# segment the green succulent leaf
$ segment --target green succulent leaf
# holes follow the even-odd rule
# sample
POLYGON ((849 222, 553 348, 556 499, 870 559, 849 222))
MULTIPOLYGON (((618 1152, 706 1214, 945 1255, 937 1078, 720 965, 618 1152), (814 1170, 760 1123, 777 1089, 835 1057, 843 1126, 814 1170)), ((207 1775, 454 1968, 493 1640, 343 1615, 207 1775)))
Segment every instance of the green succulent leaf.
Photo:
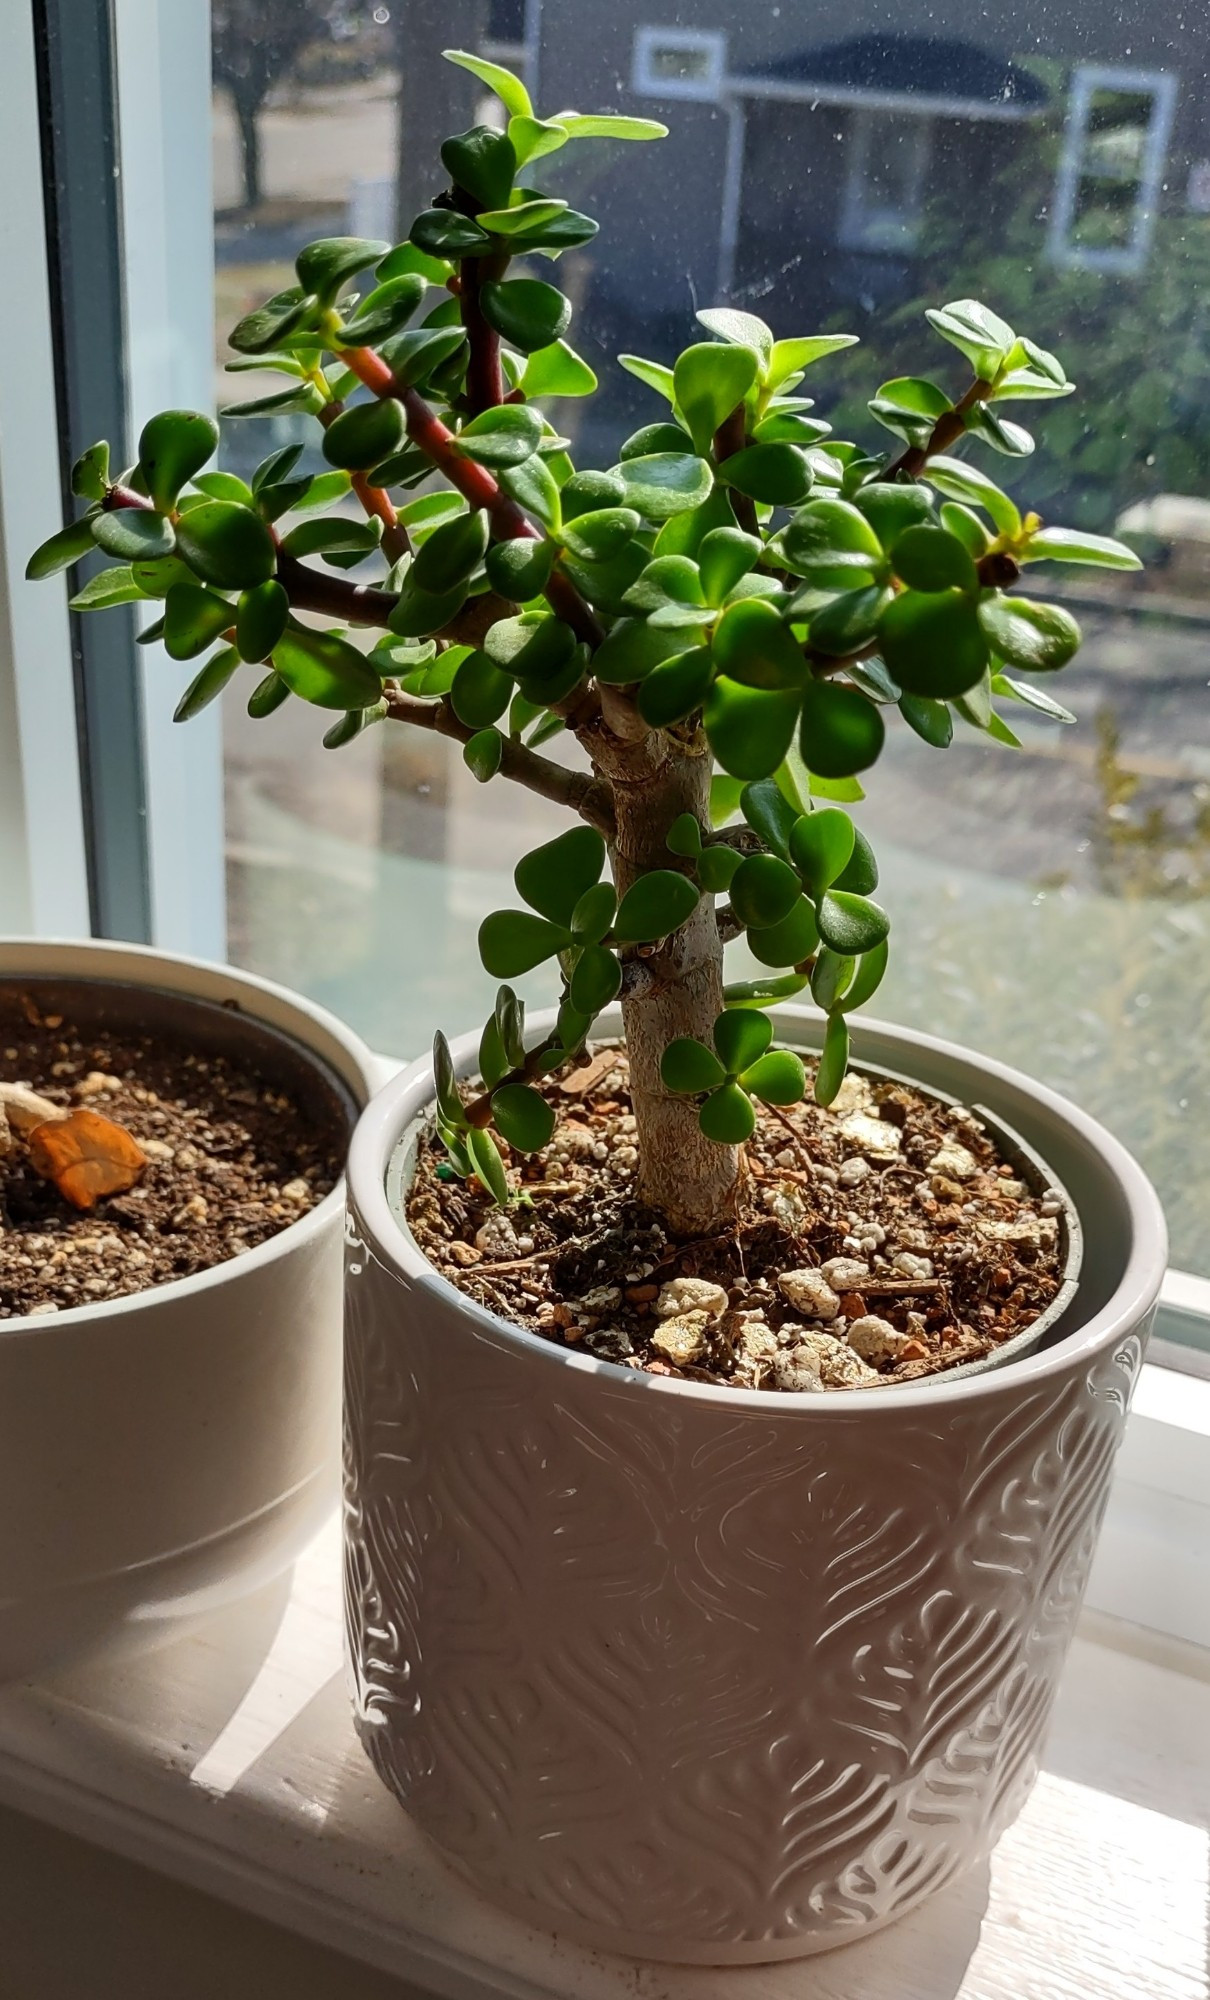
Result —
POLYGON ((831 949, 844 956, 857 956, 873 949, 887 937, 890 927, 888 915, 868 898, 845 891, 833 890, 823 896, 818 905, 817 920, 820 936, 831 949))
POLYGON ((362 653, 335 634, 289 627, 274 647, 272 657, 274 671, 292 692, 315 706, 343 711, 371 706, 379 700, 382 690, 380 677, 362 653))
POLYGON ((290 698, 291 688, 272 668, 252 691, 247 703, 247 714, 254 719, 265 719, 290 698))
POLYGON ((782 339, 774 342, 764 376, 768 387, 776 392, 792 375, 797 376, 817 361, 858 343, 857 336, 844 334, 782 339))
POLYGON ((769 1047, 773 1034, 772 1022, 761 1012, 748 1009, 725 1009, 713 1022, 713 1037, 716 1051, 728 1077, 734 1078, 758 1060, 769 1047))
POLYGON ((778 924, 762 930, 749 930, 747 934, 748 949, 761 964, 773 967, 798 966, 810 958, 817 948, 819 940, 814 910, 806 896, 800 898, 791 913, 778 924))
POLYGON ((622 462, 614 470, 624 485, 626 502, 649 521, 661 522, 701 505, 709 496, 713 485, 713 474, 707 460, 689 454, 655 453, 622 462))
POLYGON ((334 301, 344 283, 362 271, 372 269, 392 248, 387 242, 349 237, 336 237, 314 241, 301 250, 296 259, 296 271, 300 285, 306 293, 314 294, 325 307, 334 301))
POLYGON ((500 484, 508 494, 537 519, 548 532, 557 535, 561 525, 561 503, 559 486, 545 459, 536 453, 519 463, 502 467, 499 473, 500 484))
POLYGON ((313 382, 300 382, 296 387, 224 407, 220 414, 227 418, 246 418, 303 414, 317 416, 325 406, 321 393, 313 382))
POLYGON ((768 1104, 787 1106, 802 1102, 806 1087, 805 1069, 800 1058, 789 1050, 775 1050, 763 1055, 740 1075, 739 1082, 748 1094, 768 1104))
POLYGON ((926 474, 929 484, 948 497, 972 507, 980 508, 988 514, 1000 532, 1014 539, 1021 534, 1022 520, 1016 504, 980 469, 961 460, 938 455, 929 461, 926 474))
POLYGON ((787 564, 817 589, 847 591, 874 582, 885 562, 881 543, 873 526, 856 506, 843 499, 824 498, 808 502, 791 520, 780 537, 787 564))
POLYGON ((275 295, 241 319, 228 336, 230 345, 240 354, 265 355, 312 318, 318 301, 300 286, 293 286, 275 295))
POLYGON ((401 332, 423 299, 427 288, 425 279, 417 273, 397 276, 374 288, 361 303, 356 313, 341 324, 340 337, 345 346, 377 345, 394 337, 401 332))
POLYGON ((487 783, 499 770, 503 754, 504 740, 499 730, 489 726, 480 730, 464 745, 463 752, 464 763, 479 783, 487 783))
POLYGON ((405 424, 401 405, 394 397, 389 397, 354 406, 342 412, 324 431, 322 446, 324 456, 331 465, 348 470, 366 470, 376 466, 399 448, 405 436, 405 424))
POLYGON ((792 973, 787 975, 762 977, 754 980, 729 983, 722 989, 728 1006, 753 1006, 793 997, 804 990, 809 984, 806 974, 792 973))
POLYGON ((533 106, 524 84, 512 72, 498 64, 462 50, 449 49, 441 51, 445 60, 475 76, 498 96, 511 117, 533 118, 533 106))
POLYGON ((131 564, 109 567, 95 574, 69 601, 69 608, 76 611, 98 610, 129 602, 146 601, 146 595, 135 579, 131 564))
POLYGON ((853 856, 857 833, 847 813, 835 806, 815 810, 797 819, 789 831, 789 855, 809 895, 818 903, 843 873, 853 856))
POLYGON ((457 434, 456 447, 463 455, 487 466, 511 466, 521 464, 535 452, 543 433, 543 422, 538 412, 522 404, 505 404, 491 408, 475 418, 457 434))
POLYGON ((715 627, 711 649, 717 671, 732 681, 758 689, 792 689, 802 687, 808 673, 802 651, 775 608, 763 599, 753 598, 732 602, 723 612, 715 627))
POLYGON ((1119 541, 1081 531, 1054 527, 1044 527, 1030 534, 1019 551, 1021 561, 1028 562, 1046 559, 1067 562, 1074 562, 1124 571, 1135 571, 1142 567, 1141 560, 1135 552, 1119 541))
POLYGON ((614 924, 614 936, 619 943, 653 943, 672 933, 693 914, 699 900, 698 886, 685 875, 669 870, 652 870, 639 877, 622 897, 614 924))
POLYGON ((1024 598, 1009 598, 998 593, 986 595, 977 612, 984 637, 997 656, 1009 664, 1025 671, 1046 672, 1060 670, 1074 655, 1081 644, 1081 629, 1073 616, 1060 607, 1024 598))
POLYGON ((593 394, 598 386, 598 377, 592 368, 561 338, 530 353, 519 384, 523 394, 530 400, 543 397, 582 397, 593 394))
POLYGON ((645 142, 667 137, 668 128, 659 122, 651 119, 611 114, 582 114, 570 111, 557 113, 557 121, 573 139, 603 138, 629 142, 645 142))
POLYGON ((704 849, 697 861, 697 874, 700 887, 704 893, 713 895, 726 893, 741 863, 742 857, 734 850, 727 847, 713 845, 704 849))
POLYGON ((997 673, 992 675, 991 686, 992 692, 1031 707, 1049 719, 1065 724, 1074 724, 1077 718, 1071 711, 1044 692, 1031 684, 1017 681, 1005 674, 997 673))
POLYGON ((465 1142, 476 1176, 491 1195, 498 1206, 506 1206, 510 1198, 507 1177, 499 1151, 490 1133, 483 1129, 471 1127, 467 1130, 465 1142))
POLYGON ((629 354, 620 354, 617 358, 621 366, 629 373, 662 396, 671 404, 675 404, 674 371, 664 364, 629 354))
POLYGON ((739 1145, 751 1138, 756 1126, 756 1115, 750 1099, 738 1083, 728 1081, 706 1098, 699 1111, 699 1125, 705 1136, 720 1144, 739 1145))
POLYGON ((192 719, 220 695, 229 683, 241 664, 240 653, 233 647, 225 647, 206 661, 177 703, 173 716, 174 723, 182 723, 192 719))
POLYGON ((164 645, 170 657, 179 662, 195 658, 209 647, 216 638, 234 623, 234 608, 226 599, 193 583, 178 583, 166 594, 164 619, 164 645))
POLYGON ((719 339, 728 343, 749 347, 758 358, 762 380, 766 379, 774 351, 774 342, 771 330, 758 316, 729 307, 700 309, 696 314, 697 320, 719 339))
POLYGON ((916 484, 899 484, 874 481, 861 487, 853 494, 853 503, 871 524, 884 550, 893 551, 900 536, 910 528, 933 523, 933 503, 926 487, 916 484))
POLYGON ((941 527, 921 525, 907 528, 896 542, 893 559, 896 573, 902 581, 913 589, 925 592, 936 592, 956 587, 969 594, 978 590, 979 580, 974 561, 964 543, 941 527))
POLYGON ((433 207, 421 212, 413 222, 410 234, 411 243, 430 256, 455 262, 463 257, 486 254, 492 248, 492 240, 488 233, 469 217, 452 210, 433 207))
POLYGON ((851 956, 841 954, 824 944, 820 947, 810 978, 812 1000, 824 1013, 831 1013, 838 1005, 852 983, 857 961, 851 956))
POLYGON ((708 342, 691 346, 678 357, 673 374, 673 388, 677 406, 683 415, 697 453, 704 458, 710 453, 716 431, 741 402, 757 381, 758 363, 756 355, 747 348, 708 342))
POLYGON ((641 525, 640 516, 634 509, 622 506, 607 506, 594 511, 579 514, 572 520, 565 520, 561 533, 563 542, 573 555, 586 562, 608 562, 625 548, 641 525))
POLYGON ((502 979, 511 979, 531 970, 566 947, 570 940, 566 927, 525 911, 504 910, 490 913, 482 922, 478 935, 480 958, 489 975, 502 979))
POLYGON ((409 572, 389 619, 389 629, 404 638, 426 638, 441 631, 460 611, 467 597, 467 586, 464 582, 439 593, 428 592, 416 585, 409 572))
POLYGON ((1016 344, 1015 332, 1005 321, 978 301, 965 299, 926 312, 926 316, 935 331, 964 354, 978 378, 992 382, 1016 344))
POLYGON ((84 518, 57 531, 37 548, 26 565, 25 576, 29 581, 40 581, 72 565, 91 552, 97 544, 93 523, 97 516, 84 518))
POLYGON ((542 281, 531 279, 511 279, 486 283, 481 289, 480 301, 484 316, 496 331, 527 356, 549 346, 566 332, 572 316, 571 302, 556 288, 542 281))
POLYGON ((436 594, 453 589, 471 577, 482 561, 488 547, 489 525, 486 512, 475 510, 460 515, 436 528, 426 539, 414 558, 410 573, 411 580, 419 589, 436 594))
POLYGON ((800 892, 798 876, 787 862, 772 854, 753 854, 743 858, 735 871, 730 886, 731 907, 738 920, 747 928, 766 929, 786 919, 797 903, 800 892))
POLYGON ((669 1043, 663 1052, 660 1068, 661 1080, 667 1089, 679 1094, 696 1094, 717 1088, 726 1081, 726 1071, 716 1055, 696 1039, 681 1036, 669 1043))
POLYGON ((144 427, 139 440, 139 461, 150 496, 158 511, 165 513, 173 508, 182 489, 205 465, 217 449, 219 438, 218 424, 210 416, 194 411, 170 410, 153 417, 144 427))
POLYGON ((812 613, 809 626, 810 644, 816 651, 842 659, 859 651, 868 645, 876 635, 880 618, 891 600, 891 592, 882 585, 872 584, 838 595, 812 613))
POLYGON ((91 530, 95 543, 107 553, 124 561, 149 560, 171 554, 177 546, 177 538, 172 525, 163 515, 142 509, 124 508, 111 511, 102 511, 92 517, 91 530))
POLYGON ((481 208, 494 209, 508 204, 517 167, 517 157, 511 138, 505 133, 483 124, 443 141, 440 150, 440 157, 453 182, 471 196, 481 208))
POLYGON ((1030 456, 1035 447, 1031 434, 1022 427, 1003 418, 986 403, 980 402, 965 413, 965 426, 968 433, 978 437, 1003 454, 1012 457, 1030 456))
POLYGON ((577 1011, 593 1017, 616 998, 622 983, 622 968, 615 954, 598 942, 586 944, 580 951, 573 967, 569 984, 569 995, 572 1005, 577 1011))
POLYGON ((575 904, 571 915, 570 928, 575 938, 591 943, 600 943, 612 927, 617 907, 617 895, 609 882, 599 882, 584 891, 575 904))
POLYGON ((917 450, 927 447, 938 419, 952 411, 952 401, 935 383, 920 377, 900 377, 884 383, 869 405, 870 412, 878 421, 917 450))
POLYGON ((879 986, 885 973, 889 957, 888 946, 885 940, 867 952, 859 959, 854 977, 845 994, 841 1003, 846 1013, 855 1011, 867 1003, 879 986))
POLYGON ((607 851, 602 836, 590 826, 576 826, 530 852, 517 864, 514 877, 517 892, 537 913, 567 930, 581 898, 599 882, 607 851))
POLYGON ((831 681, 811 680, 803 690, 801 710, 801 755, 810 770, 826 779, 850 777, 874 764, 882 750, 886 729, 878 708, 856 689, 840 686, 831 681))
POLYGON ((715 758, 726 774, 746 782, 772 776, 782 763, 793 740, 800 713, 802 697, 798 689, 766 690, 747 686, 730 679, 716 679, 708 690, 703 706, 704 727, 715 758))
POLYGON ((576 655, 577 641, 571 628, 551 615, 543 613, 524 613, 517 617, 498 621, 488 630, 483 647, 493 663, 516 680, 537 686, 547 685, 560 676, 576 655))
POLYGON ((110 448, 108 442, 102 441, 90 447, 78 457, 72 465, 70 479, 71 490, 74 496, 87 502, 100 502, 105 498, 110 482, 110 448))
POLYGON ((298 559, 313 554, 370 554, 378 547, 380 535, 370 523, 332 516, 306 520, 299 523, 282 538, 282 548, 287 555, 298 559))
POLYGON ((768 850, 785 860, 789 858, 789 834, 799 815, 797 806, 788 799, 775 778, 767 778, 744 786, 739 800, 743 817, 768 850))
POLYGON ((943 749, 948 747, 953 737, 953 717, 945 701, 929 697, 903 694, 899 703, 901 713, 915 733, 932 747, 943 749))
POLYGON ((713 678, 713 660, 709 647, 699 646, 661 662, 651 669, 639 688, 638 705, 644 720, 653 728, 667 727, 685 718, 701 706, 713 678))
POLYGON ((799 445, 785 441, 755 443, 727 457, 718 466, 718 476, 725 484, 763 504, 794 507, 806 499, 813 483, 812 467, 806 453, 799 445))
POLYGON ((514 683, 480 650, 472 650, 457 666, 450 693, 450 702, 459 720, 477 731, 495 724, 507 709, 514 692, 514 683))
POLYGON ((928 592, 905 591, 891 602, 880 620, 878 637, 882 657, 895 680, 906 693, 944 699, 961 695, 980 680, 988 665, 989 649, 980 607, 965 592, 948 589, 928 592))
POLYGON ((750 571, 761 556, 763 546, 759 538, 732 527, 720 527, 704 534, 696 553, 702 590, 707 604, 716 607, 722 606, 731 592, 750 571))
POLYGON ((488 581, 499 594, 518 603, 526 603, 540 596, 549 582, 556 552, 549 542, 517 538, 494 544, 488 549, 485 560, 488 581))
POLYGON ((834 1101, 844 1080, 849 1058, 849 1030, 847 1021, 841 1012, 829 1014, 822 1052, 815 1079, 814 1094, 816 1102, 825 1108, 834 1101))
POLYGON ((538 1152, 549 1143, 555 1127, 555 1111, 540 1093, 524 1083, 502 1084, 493 1091, 491 1101, 493 1122, 502 1135, 515 1150, 525 1153, 538 1152))

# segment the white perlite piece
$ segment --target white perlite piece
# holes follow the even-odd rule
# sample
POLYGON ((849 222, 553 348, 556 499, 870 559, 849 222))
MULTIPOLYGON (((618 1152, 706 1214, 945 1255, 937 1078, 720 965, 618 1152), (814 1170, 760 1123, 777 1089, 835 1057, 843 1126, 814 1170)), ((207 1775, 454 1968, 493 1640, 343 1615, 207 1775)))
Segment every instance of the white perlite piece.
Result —
POLYGON ((859 1154, 843 1162, 838 1171, 838 1180, 841 1185, 851 1188, 857 1186, 873 1172, 870 1162, 859 1154))
POLYGON ((848 1327, 847 1336, 848 1343, 863 1360, 875 1367, 885 1361, 898 1359, 908 1341, 908 1336, 898 1330, 883 1318, 875 1315, 867 1315, 853 1321, 848 1327))
POLYGON ((969 1150, 953 1139, 947 1139, 927 1164, 927 1170, 930 1174, 937 1173, 952 1179, 961 1180, 972 1178, 979 1170, 977 1161, 969 1150))
POLYGON ((930 1279, 934 1274, 934 1267, 930 1258, 902 1250, 894 1256, 891 1267, 908 1279, 930 1279))
POLYGON ((839 1297, 822 1271, 812 1268, 804 1268, 780 1273, 778 1277, 779 1288, 791 1306, 809 1318, 827 1321, 834 1320, 839 1311, 839 1297))
POLYGON ((861 1113, 854 1113, 843 1120, 840 1128, 843 1136, 871 1158, 889 1160, 898 1156, 901 1142, 900 1128, 891 1122, 861 1113))
POLYGON ((809 1329, 789 1329, 795 1342, 780 1358, 780 1362, 809 1371, 814 1369, 824 1387, 849 1387, 876 1381, 877 1375, 846 1342, 826 1333, 809 1329))
POLYGON ((837 1294, 858 1288, 861 1282, 870 1276, 870 1267, 865 1261, 849 1257, 836 1257, 826 1261, 821 1267, 823 1277, 837 1294))
POLYGON ((713 1316, 702 1311, 694 1311, 664 1321, 652 1337, 652 1345, 666 1360, 679 1367, 693 1364, 703 1358, 708 1349, 708 1334, 713 1316))
POLYGON ((776 1387, 781 1391, 791 1393, 818 1392, 824 1387, 818 1364, 805 1348, 799 1347, 790 1351, 779 1353, 773 1363, 773 1377, 776 1387))
POLYGON ((703 1278, 682 1276, 663 1285, 654 1307, 655 1316, 665 1320, 692 1313, 703 1313, 709 1318, 717 1318, 727 1310, 729 1302, 727 1292, 719 1285, 703 1278))
POLYGON ((1028 1213, 1010 1221, 976 1218, 974 1226, 981 1235, 996 1242, 1038 1246, 1044 1242, 1053 1242, 1057 1233, 1057 1221, 1053 1218, 1044 1218, 1028 1213))

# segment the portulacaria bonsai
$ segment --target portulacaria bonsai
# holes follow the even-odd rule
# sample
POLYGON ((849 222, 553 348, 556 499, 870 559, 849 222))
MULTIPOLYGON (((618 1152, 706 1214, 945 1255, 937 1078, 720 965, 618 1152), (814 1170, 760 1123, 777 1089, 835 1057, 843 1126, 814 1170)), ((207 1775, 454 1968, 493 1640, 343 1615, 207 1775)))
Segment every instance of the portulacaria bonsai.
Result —
POLYGON ((815 1097, 829 1103, 846 1071, 849 1015, 875 992, 886 965, 889 918, 874 900, 876 860, 847 812, 883 747, 888 712, 938 750, 950 743, 955 717, 1011 746, 1016 740, 996 703, 1024 702, 1054 718, 1073 719, 1035 682, 1067 664, 1081 636, 1067 611, 1015 592, 1023 567, 1047 559, 1135 567, 1129 550, 1026 514, 962 449, 1025 457, 1033 443, 1007 410, 1070 392, 1059 361, 968 300, 929 313, 933 328, 967 366, 958 390, 915 376, 883 383, 869 410, 898 440, 891 453, 834 438, 799 386, 849 335, 778 338, 758 317, 725 307, 698 313, 703 334, 672 362, 620 357, 662 406, 605 470, 576 469, 557 420, 562 403, 596 390, 595 372, 566 342, 572 304, 539 270, 592 240, 598 224, 537 184, 548 156, 579 140, 656 140, 665 128, 643 120, 567 113, 541 120, 518 79, 493 64, 452 52, 502 100, 505 129, 478 125, 442 146, 443 179, 401 246, 337 238, 313 243, 297 257, 297 280, 234 328, 235 369, 277 370, 286 386, 226 412, 229 417, 312 416, 330 471, 300 473, 298 445, 268 456, 248 482, 206 467, 219 435, 208 415, 169 411, 146 425, 136 466, 113 478, 104 445, 78 460, 73 485, 88 511, 34 556, 33 575, 72 563, 95 545, 114 559, 72 601, 80 609, 159 597, 164 615, 150 630, 179 661, 206 656, 176 715, 188 719, 248 664, 259 676, 247 706, 259 718, 294 697, 340 713, 323 741, 335 749, 380 720, 455 739, 479 781, 518 783, 564 807, 575 824, 522 859, 514 878, 523 907, 489 914, 478 938, 484 967, 505 982, 547 961, 561 984, 556 1028, 527 1049, 520 1005, 506 984, 482 1036, 480 1093, 462 1100, 442 1036, 435 1043, 439 1129, 454 1169, 509 1197, 493 1127, 521 1152, 545 1145, 555 1116, 534 1081, 579 1058, 602 1010, 621 999, 640 1158, 638 1190, 676 1231, 708 1230, 728 1209, 757 1100, 786 1106, 806 1089, 799 1058, 775 1049, 763 1003, 808 989, 828 1020, 815 1097), (768 976, 727 985, 723 947, 741 935, 768 976), (575 737, 587 770, 541 752, 560 731, 575 737), (345 288, 373 265, 373 284, 359 297, 345 288))

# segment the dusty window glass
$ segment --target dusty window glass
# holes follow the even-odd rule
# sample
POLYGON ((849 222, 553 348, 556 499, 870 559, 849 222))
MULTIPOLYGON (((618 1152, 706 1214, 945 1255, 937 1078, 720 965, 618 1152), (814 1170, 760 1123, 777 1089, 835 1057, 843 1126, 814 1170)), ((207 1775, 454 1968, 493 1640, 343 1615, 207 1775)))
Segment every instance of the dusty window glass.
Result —
MULTIPOLYGON (((1202 17, 1180 0, 1073 8, 1007 0, 990 14, 924 0, 852 0, 786 0, 766 8, 569 0, 376 6, 215 1, 216 363, 228 358, 222 334, 241 311, 289 280, 296 248, 320 232, 395 236, 399 190, 410 214, 441 185, 428 148, 481 114, 481 93, 441 64, 440 49, 460 40, 513 53, 548 111, 565 105, 663 116, 672 135, 658 147, 579 149, 550 161, 546 179, 602 219, 600 238, 558 266, 576 307, 574 339, 602 376, 601 397, 558 410, 580 464, 610 465, 627 430, 661 415, 659 404, 611 358, 626 348, 668 360, 694 336, 694 308, 728 298, 761 314, 782 334, 852 330, 863 344, 812 371, 818 416, 885 449, 864 404, 884 379, 911 371, 954 385, 951 358, 925 326, 924 306, 973 294, 1062 358, 1079 393, 1038 413, 1039 450, 1020 487, 1049 518, 1130 539, 1148 560, 1141 577, 1063 569, 1044 584, 1084 625, 1086 648, 1053 690, 1080 718, 1071 728, 1019 711, 1016 751, 964 731, 944 757, 897 727, 857 816, 878 846, 897 947, 879 1011, 980 1047, 1067 1091, 1133 1146, 1166 1195, 1177 1261, 1210 1273, 1210 1020, 1210 98, 1202 17)), ((506 896, 515 858, 560 819, 528 794, 475 786, 456 752, 435 738, 379 727, 338 753, 321 749, 322 720, 296 703, 255 724, 232 696, 227 713, 227 825, 233 956, 335 1005, 382 1047, 410 1053, 434 1030, 480 1022, 492 994, 474 948, 479 917, 506 896)), ((307 428, 290 418, 225 425, 224 462, 239 472, 307 428)), ((256 375, 221 379, 223 401, 275 386, 256 375)))

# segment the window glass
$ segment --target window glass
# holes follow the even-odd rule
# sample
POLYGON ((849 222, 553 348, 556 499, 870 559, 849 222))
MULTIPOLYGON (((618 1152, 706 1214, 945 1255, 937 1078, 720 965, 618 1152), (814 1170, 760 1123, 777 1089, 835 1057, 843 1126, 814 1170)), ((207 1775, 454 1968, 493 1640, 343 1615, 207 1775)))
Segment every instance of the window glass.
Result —
MULTIPOLYGON (((866 403, 886 378, 920 372, 956 389, 963 365, 927 328, 925 306, 974 295, 1064 361, 1078 394, 1021 411, 1040 439, 1036 459, 1020 467, 974 443, 967 452, 1055 522, 1130 539, 1148 561, 1142 576, 1057 567, 1044 587, 1082 622, 1086 649, 1048 690, 1080 718, 1073 728, 1014 705, 1015 750, 964 726, 944 756, 897 726, 857 815, 879 850, 895 945, 879 1011, 1018 1063, 1102 1117, 1139 1154, 1166 1195, 1177 1261, 1210 1274, 1210 190, 1210 103, 1202 16, 1180 0, 1050 6, 1007 0, 990 12, 936 0, 879 0, 786 0, 767 7, 543 0, 541 5, 215 3, 215 138, 218 365, 226 328, 250 305, 290 281, 295 250, 320 232, 396 236, 396 187, 412 190, 408 215, 441 187, 424 118, 480 116, 481 92, 443 67, 439 50, 468 35, 524 64, 547 113, 565 105, 664 117, 672 136, 657 147, 581 147, 543 162, 543 181, 601 218, 601 235, 556 270, 577 309, 571 337, 601 375, 600 397, 556 406, 579 464, 609 466, 628 430, 661 417, 661 404, 611 358, 628 349, 669 362, 694 335, 693 309, 730 297, 786 334, 848 329, 862 344, 812 371, 816 415, 884 450, 866 403)), ((339 1008, 381 1046, 404 1054, 425 1046, 435 1026, 479 1026, 492 989, 476 960, 478 920, 511 894, 510 870, 525 847, 564 822, 529 793, 473 781, 455 747, 427 734, 384 725, 339 751, 322 748, 323 719, 295 702, 257 724, 227 695, 227 819, 232 955, 339 1008)), ((298 439, 318 467, 315 425, 288 414, 224 425, 224 464, 244 474, 273 446, 298 439)), ((221 379, 221 400, 275 392, 280 380, 257 373, 221 379)))

